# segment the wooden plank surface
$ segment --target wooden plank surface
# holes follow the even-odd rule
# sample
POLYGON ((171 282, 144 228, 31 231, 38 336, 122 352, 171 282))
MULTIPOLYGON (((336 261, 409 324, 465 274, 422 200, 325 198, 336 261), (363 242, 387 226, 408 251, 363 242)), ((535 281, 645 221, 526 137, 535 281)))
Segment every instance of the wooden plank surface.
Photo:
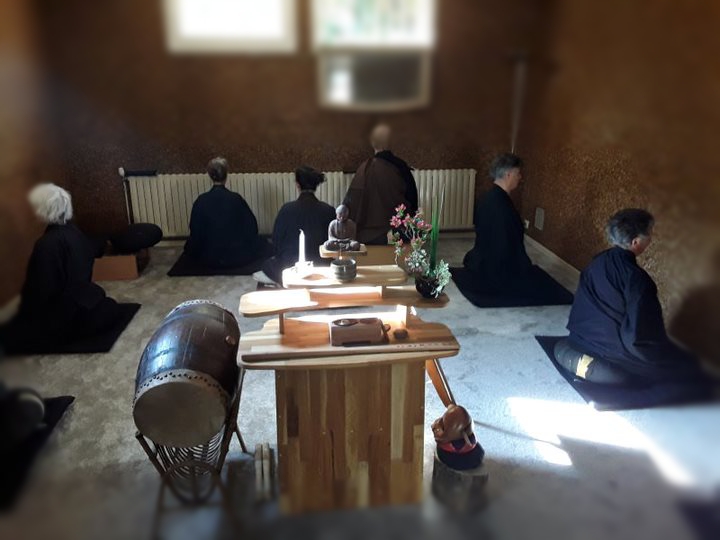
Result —
POLYGON ((424 427, 424 367, 422 363, 344 369, 277 371, 276 376, 280 505, 284 512, 295 513, 396 504, 410 504, 420 502, 422 495, 422 470, 424 427))
POLYGON ((406 326, 397 312, 385 313, 313 315, 292 319, 285 319, 285 331, 281 335, 278 320, 274 319, 267 322, 262 330, 246 333, 240 337, 239 360, 242 366, 249 368, 255 364, 260 369, 278 369, 281 365, 274 363, 267 366, 262 365, 277 361, 291 362, 302 360, 304 367, 315 367, 325 369, 332 367, 344 367, 357 355, 368 357, 377 356, 376 363, 388 363, 387 355, 391 353, 423 353, 416 359, 438 358, 457 354, 459 345, 449 328, 441 323, 429 323, 411 315, 406 326), (334 319, 370 317, 377 317, 390 326, 388 334, 388 343, 354 347, 338 347, 330 345, 328 323, 334 319), (407 329, 408 339, 399 340, 393 336, 393 331, 399 328, 407 329))
POLYGON ((283 286, 287 288, 304 288, 370 286, 380 286, 403 285, 408 281, 408 276, 398 265, 365 265, 357 267, 357 276, 352 282, 344 283, 335 279, 332 267, 313 267, 308 275, 299 274, 294 267, 285 269, 282 274, 283 286))
POLYGON ((346 258, 354 258, 358 256, 367 256, 368 250, 365 244, 360 244, 360 249, 353 251, 334 251, 328 250, 324 247, 324 243, 319 246, 319 253, 321 258, 335 259, 339 257, 346 258))
POLYGON ((286 313, 347 307, 404 305, 422 308, 438 308, 445 307, 449 301, 448 297, 444 292, 436 299, 424 299, 416 290, 414 285, 404 285, 386 287, 364 286, 312 289, 292 289, 255 291, 242 295, 238 312, 247 317, 259 317, 286 313))

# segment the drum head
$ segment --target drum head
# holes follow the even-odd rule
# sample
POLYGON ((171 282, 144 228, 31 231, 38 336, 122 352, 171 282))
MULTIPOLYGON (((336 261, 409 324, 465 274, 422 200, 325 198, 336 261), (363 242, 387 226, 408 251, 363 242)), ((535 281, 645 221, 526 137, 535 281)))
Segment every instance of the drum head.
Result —
POLYGON ((133 412, 135 424, 140 433, 158 444, 171 447, 193 447, 206 443, 223 428, 227 414, 227 399, 215 388, 210 388, 200 380, 164 380, 162 384, 148 385, 136 397, 133 412))

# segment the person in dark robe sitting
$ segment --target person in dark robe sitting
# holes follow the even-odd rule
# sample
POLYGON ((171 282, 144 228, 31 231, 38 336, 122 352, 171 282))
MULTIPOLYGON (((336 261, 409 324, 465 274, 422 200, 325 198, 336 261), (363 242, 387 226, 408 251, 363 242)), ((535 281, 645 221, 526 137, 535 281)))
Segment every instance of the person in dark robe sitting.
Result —
POLYGON ((625 209, 614 215, 607 224, 606 232, 612 247, 596 256, 582 273, 568 322, 569 337, 556 343, 555 356, 560 365, 580 378, 593 382, 620 385, 643 381, 680 382, 700 381, 705 377, 696 358, 671 340, 667 335, 656 285, 648 273, 638 265, 637 259, 651 244, 654 220, 650 213, 641 209, 625 209))
POLYGON ((107 297, 103 289, 91 281, 96 247, 74 224, 70 223, 73 215, 72 201, 69 193, 61 187, 51 184, 42 184, 30 191, 29 200, 36 214, 47 226, 45 232, 35 243, 28 265, 19 310, 16 316, 0 334, 7 353, 22 352, 27 350, 55 352, 53 349, 81 338, 89 338, 111 328, 122 315, 118 305, 113 299, 107 297))
POLYGON ((520 216, 515 207, 510 195, 519 186, 522 179, 522 160, 514 154, 508 153, 498 156, 492 163, 490 172, 494 183, 492 188, 476 203, 474 211, 474 223, 476 236, 474 247, 464 256, 463 265, 475 275, 478 285, 489 292, 507 292, 518 286, 530 273, 533 265, 525 250, 524 239, 524 227, 520 216))
POLYGON ((297 200, 285 204, 280 210, 275 220, 272 239, 276 255, 264 263, 262 271, 252 275, 260 283, 282 283, 282 271, 292 266, 299 260, 299 231, 303 230, 305 238, 305 252, 308 262, 321 263, 319 247, 326 241, 329 224, 335 217, 335 211, 332 206, 317 199, 315 192, 318 186, 325 181, 324 174, 312 168, 304 166, 295 171, 296 184, 299 194, 297 200))
POLYGON ((343 203, 350 208, 350 217, 357 225, 357 240, 361 243, 373 245, 386 245, 390 219, 395 213, 395 208, 401 204, 405 205, 409 213, 414 214, 418 208, 418 195, 417 186, 410 167, 405 162, 390 151, 391 130, 389 126, 382 123, 373 129, 370 139, 375 154, 359 166, 351 183, 343 203))
POLYGON ((257 220, 248 204, 241 195, 227 189, 228 163, 223 157, 211 159, 208 165, 207 172, 213 184, 209 191, 199 196, 193 205, 189 226, 190 235, 185 244, 185 254, 210 269, 222 269, 242 267, 266 255, 268 245, 259 235, 257 220))

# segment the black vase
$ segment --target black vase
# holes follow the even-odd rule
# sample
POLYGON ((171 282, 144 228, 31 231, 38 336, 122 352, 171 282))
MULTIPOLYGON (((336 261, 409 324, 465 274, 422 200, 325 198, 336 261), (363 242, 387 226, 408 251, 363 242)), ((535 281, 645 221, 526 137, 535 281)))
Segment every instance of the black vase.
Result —
POLYGON ((416 289, 422 297, 430 299, 436 298, 440 295, 434 293, 437 285, 437 279, 434 278, 416 277, 415 282, 416 289))

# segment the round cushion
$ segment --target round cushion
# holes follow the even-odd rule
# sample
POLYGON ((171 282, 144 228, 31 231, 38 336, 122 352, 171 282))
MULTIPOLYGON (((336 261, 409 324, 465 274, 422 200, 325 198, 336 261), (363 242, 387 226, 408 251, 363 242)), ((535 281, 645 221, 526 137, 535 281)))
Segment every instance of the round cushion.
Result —
POLYGON ((116 253, 125 254, 135 253, 139 251, 153 246, 162 240, 163 236, 162 231, 158 225, 147 223, 136 223, 128 226, 126 230, 111 237, 110 240, 116 253))

